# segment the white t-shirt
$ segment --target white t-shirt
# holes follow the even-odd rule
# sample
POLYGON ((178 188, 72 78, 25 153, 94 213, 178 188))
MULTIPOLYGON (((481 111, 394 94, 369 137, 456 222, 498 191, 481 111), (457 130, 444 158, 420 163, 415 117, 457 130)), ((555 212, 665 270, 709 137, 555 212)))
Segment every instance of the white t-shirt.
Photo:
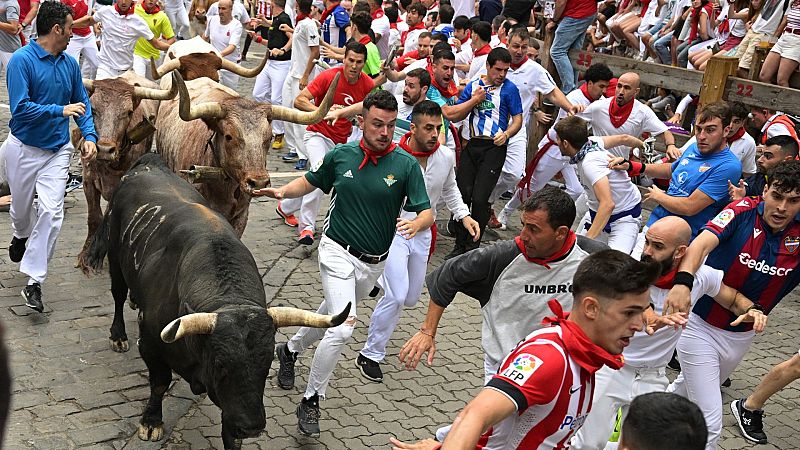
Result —
POLYGON ((235 45, 236 49, 223 58, 235 62, 239 56, 239 45, 241 38, 243 28, 240 22, 232 20, 226 25, 221 25, 219 15, 208 17, 205 34, 209 39, 209 41, 214 48, 221 52, 230 45, 235 45))
MULTIPOLYGON (((507 78, 515 84, 519 90, 520 94, 523 111, 523 126, 526 126, 530 118, 530 111, 537 94, 547 95, 556 89, 556 84, 548 72, 539 64, 532 60, 528 59, 525 63, 516 70, 510 69, 507 74, 507 78)), ((485 64, 484 69, 479 73, 486 73, 485 64)))
POLYGON ((133 50, 138 39, 143 38, 149 41, 155 37, 145 20, 135 13, 123 16, 118 13, 113 6, 102 6, 93 16, 94 20, 102 24, 101 45, 98 57, 99 65, 120 71, 131 69, 133 65, 133 50))
POLYGON ((417 30, 412 30, 408 32, 404 45, 404 51, 405 53, 413 51, 418 49, 418 43, 419 35, 428 30, 424 29, 417 30))
POLYGON ((372 20, 371 29, 376 35, 380 34, 381 38, 376 43, 380 55, 382 60, 388 56, 390 45, 390 23, 388 18, 384 15, 380 17, 372 20))
MULTIPOLYGON (((616 101, 613 97, 601 99, 593 103, 583 112, 577 115, 589 122, 595 136, 607 136, 625 134, 638 137, 647 132, 654 136, 659 135, 668 130, 667 126, 658 118, 653 110, 636 100, 630 115, 625 123, 619 128, 615 128, 610 121, 609 109, 611 101, 616 101)), ((606 149, 616 156, 628 158, 630 154, 630 148, 620 146, 606 149)))
MULTIPOLYGON (((455 62, 457 65, 470 64, 473 58, 473 51, 471 47, 471 39, 467 39, 467 41, 463 42, 460 47, 461 51, 455 53, 455 62)), ((454 71, 462 78, 466 78, 467 72, 459 70, 454 71)))
POLYGON ((470 65, 470 70, 467 75, 466 79, 470 80, 474 79, 481 71, 486 72, 486 63, 488 56, 488 54, 479 56, 473 57, 470 65))
POLYGON ((455 9, 454 18, 462 15, 468 18, 475 16, 475 2, 472 0, 451 0, 451 6, 455 9))
MULTIPOLYGON (((546 155, 556 159, 559 158, 570 159, 561 154, 557 144, 557 136, 553 126, 551 127, 539 143, 537 148, 542 149, 547 145, 553 143, 548 149, 546 155)), ((576 89, 565 96, 571 102, 569 103, 587 106, 593 102, 579 89, 576 89)), ((559 111, 554 122, 554 125, 569 114, 564 109, 559 109, 559 111)))
MULTIPOLYGON (((589 208, 593 211, 597 211, 599 207, 599 202, 592 186, 604 178, 608 178, 612 199, 615 205, 612 214, 617 214, 631 209, 641 203, 641 195, 639 190, 631 181, 626 171, 608 169, 608 162, 611 154, 605 151, 592 151, 587 153, 583 159, 577 163, 577 173, 586 194, 589 208)), ((596 143, 600 148, 604 150, 602 137, 591 136, 590 140, 596 143)))
MULTIPOLYGON (((670 360, 681 334, 681 330, 676 330, 671 327, 663 327, 650 336, 643 331, 638 332, 630 339, 630 345, 626 347, 623 353, 626 365, 639 368, 664 368, 670 360)), ((690 296, 692 306, 704 295, 715 297, 719 293, 724 273, 705 265, 700 267, 696 273, 690 296)), ((662 314, 663 307, 669 290, 650 285, 650 297, 655 309, 656 314, 662 314)))
MULTIPOLYGON (((234 1, 232 9, 232 15, 234 19, 239 21, 243 25, 248 24, 251 18, 247 10, 242 3, 243 2, 236 0, 238 1, 234 1)), ((209 5, 206 15, 208 19, 212 16, 219 16, 218 3, 215 3, 210 6, 209 5)))
MULTIPOLYGON (((742 166, 742 172, 752 174, 757 172, 756 161, 756 144, 754 139, 746 132, 741 138, 733 142, 729 147, 730 151, 738 158, 742 166)), ((688 149, 691 145, 696 144, 696 136, 692 136, 680 149, 682 153, 688 149)))
POLYGON ((760 13, 752 25, 751 29, 754 33, 773 34, 777 29, 783 17, 785 9, 789 2, 789 0, 765 0, 760 13))
MULTIPOLYGON (((319 25, 314 19, 306 18, 296 24, 292 39, 292 49, 290 75, 296 78, 301 78, 306 68, 311 52, 311 47, 318 47, 320 43, 319 25)), ((313 69, 308 81, 310 82, 315 71, 313 69)))

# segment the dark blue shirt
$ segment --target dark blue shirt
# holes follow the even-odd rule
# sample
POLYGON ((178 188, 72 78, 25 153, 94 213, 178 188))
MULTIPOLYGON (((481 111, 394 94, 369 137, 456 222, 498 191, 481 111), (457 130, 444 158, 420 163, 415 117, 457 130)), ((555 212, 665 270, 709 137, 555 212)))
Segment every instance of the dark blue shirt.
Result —
POLYGON ((79 66, 75 59, 63 52, 54 57, 34 41, 13 53, 7 68, 7 86, 11 111, 10 132, 24 144, 55 152, 69 142, 69 118, 63 116, 64 105, 81 102, 86 105, 86 113, 75 120, 85 139, 94 142, 98 141, 93 122, 90 101, 83 85, 79 66))

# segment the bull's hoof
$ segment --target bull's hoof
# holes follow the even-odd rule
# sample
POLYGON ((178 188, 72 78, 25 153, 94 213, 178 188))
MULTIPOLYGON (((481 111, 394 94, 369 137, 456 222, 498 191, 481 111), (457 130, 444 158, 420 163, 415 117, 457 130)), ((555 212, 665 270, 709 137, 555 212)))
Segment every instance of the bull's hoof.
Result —
POLYGON ((153 442, 161 440, 164 434, 163 422, 156 426, 150 426, 142 424, 139 424, 138 431, 138 436, 140 440, 147 441, 153 441, 153 442))
POLYGON ((123 339, 115 340, 110 337, 110 342, 111 348, 114 352, 123 353, 129 351, 129 344, 127 339, 123 339))

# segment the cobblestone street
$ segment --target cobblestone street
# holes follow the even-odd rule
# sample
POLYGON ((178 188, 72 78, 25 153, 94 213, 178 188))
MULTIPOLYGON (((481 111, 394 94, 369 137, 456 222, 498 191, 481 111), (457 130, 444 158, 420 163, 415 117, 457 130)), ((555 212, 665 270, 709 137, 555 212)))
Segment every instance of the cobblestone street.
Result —
MULTIPOLYGON (((26 307, 20 293, 27 279, 8 258, 7 246, 12 234, 9 214, 0 212, 0 313, 11 358, 13 381, 13 402, 5 443, 8 449, 124 449, 191 449, 222 448, 219 409, 205 396, 193 396, 186 382, 176 377, 164 401, 165 439, 155 443, 140 441, 135 432, 149 392, 146 369, 134 344, 138 335, 135 312, 125 307, 127 329, 132 349, 125 354, 111 351, 108 336, 113 314, 113 304, 107 272, 87 279, 73 264, 86 236, 86 203, 82 189, 67 194, 65 221, 43 290, 45 312, 39 315, 26 307)), ((305 385, 313 348, 299 358, 297 387, 289 392, 276 387, 275 361, 263 396, 268 418, 265 432, 258 438, 245 440, 244 449, 348 449, 389 448, 390 435, 405 441, 431 437, 438 427, 450 423, 457 413, 480 388, 483 374, 480 334, 481 317, 478 302, 461 295, 445 313, 437 339, 437 352, 433 367, 424 366, 414 373, 402 370, 397 357, 400 346, 419 328, 429 301, 425 290, 417 306, 407 309, 391 341, 381 385, 363 379, 355 365, 355 359, 366 338, 368 320, 377 299, 365 299, 360 306, 359 323, 335 371, 326 400, 322 402, 321 437, 317 439, 299 437, 295 411, 305 385)), ((251 203, 249 222, 243 239, 257 261, 271 306, 292 306, 315 311, 322 298, 316 247, 298 246, 294 229, 285 226, 275 211, 276 202, 262 198, 251 203)), ((757 338, 745 360, 731 376, 732 386, 724 389, 724 429, 719 448, 730 450, 753 447, 740 437, 727 403, 750 392, 772 366, 797 351, 800 341, 800 298, 793 293, 772 312, 766 332, 757 338)), ((773 397, 766 407, 765 428, 771 443, 757 449, 800 449, 800 386, 796 383, 773 397)), ((280 161, 281 151, 271 151, 268 167, 277 186, 292 180, 292 165, 280 161)), ((452 238, 440 236, 430 267, 436 268, 452 247, 452 238)), ((9 114, 6 90, 0 88, 0 138, 5 139, 9 114)), ((253 80, 241 79, 238 91, 249 97, 253 80)), ((284 342, 297 328, 281 329, 275 342, 284 342)), ((248 66, 253 67, 262 54, 251 53, 248 66)), ((513 238, 514 230, 499 233, 501 238, 513 238)))

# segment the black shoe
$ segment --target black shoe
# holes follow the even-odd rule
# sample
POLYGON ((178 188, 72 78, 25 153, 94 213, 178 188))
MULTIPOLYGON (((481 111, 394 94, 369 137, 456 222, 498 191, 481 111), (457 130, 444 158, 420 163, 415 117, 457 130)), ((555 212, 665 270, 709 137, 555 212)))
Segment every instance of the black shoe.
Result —
POLYGON ((376 285, 372 288, 372 289, 369 294, 369 297, 373 298, 377 296, 380 292, 380 287, 376 285))
POLYGON ((746 439, 759 444, 767 444, 767 437, 763 430, 763 410, 750 411, 744 407, 745 399, 731 401, 730 408, 736 420, 742 436, 746 439))
POLYGON ((303 398, 297 408, 296 413, 298 420, 298 430, 304 435, 312 437, 318 437, 320 434, 319 420, 320 416, 319 399, 318 395, 316 394, 308 399, 303 398))
POLYGON ((501 194, 500 198, 504 200, 510 200, 513 196, 513 192, 511 191, 507 191, 502 194, 501 194))
POLYGON ((444 258, 446 260, 459 256, 464 253, 466 253, 466 249, 457 245, 456 245, 451 252, 447 254, 444 258))
POLYGON ((725 378, 727 379, 723 381, 721 385, 722 387, 726 387, 726 388, 731 386, 731 382, 730 378, 725 378))
POLYGON ((13 237, 8 249, 10 258, 12 262, 20 262, 22 259, 26 250, 26 243, 28 238, 21 238, 13 237))
POLYGON ((290 352, 286 343, 276 345, 276 352, 279 362, 279 368, 277 378, 278 384, 282 389, 289 390, 293 388, 295 383, 295 363, 298 355, 290 352))
POLYGON ((37 311, 42 314, 44 307, 42 300, 40 284, 38 283, 34 283, 27 286, 21 291, 22 296, 26 301, 26 306, 37 311))
POLYGON ((360 354, 359 355, 356 361, 357 366, 364 377, 371 381, 378 382, 382 382, 383 377, 381 369, 379 363, 370 359, 360 354))
POLYGON ((677 353, 675 352, 674 351, 672 358, 667 365, 667 367, 673 370, 677 371, 681 371, 681 366, 679 361, 677 357, 677 353))

